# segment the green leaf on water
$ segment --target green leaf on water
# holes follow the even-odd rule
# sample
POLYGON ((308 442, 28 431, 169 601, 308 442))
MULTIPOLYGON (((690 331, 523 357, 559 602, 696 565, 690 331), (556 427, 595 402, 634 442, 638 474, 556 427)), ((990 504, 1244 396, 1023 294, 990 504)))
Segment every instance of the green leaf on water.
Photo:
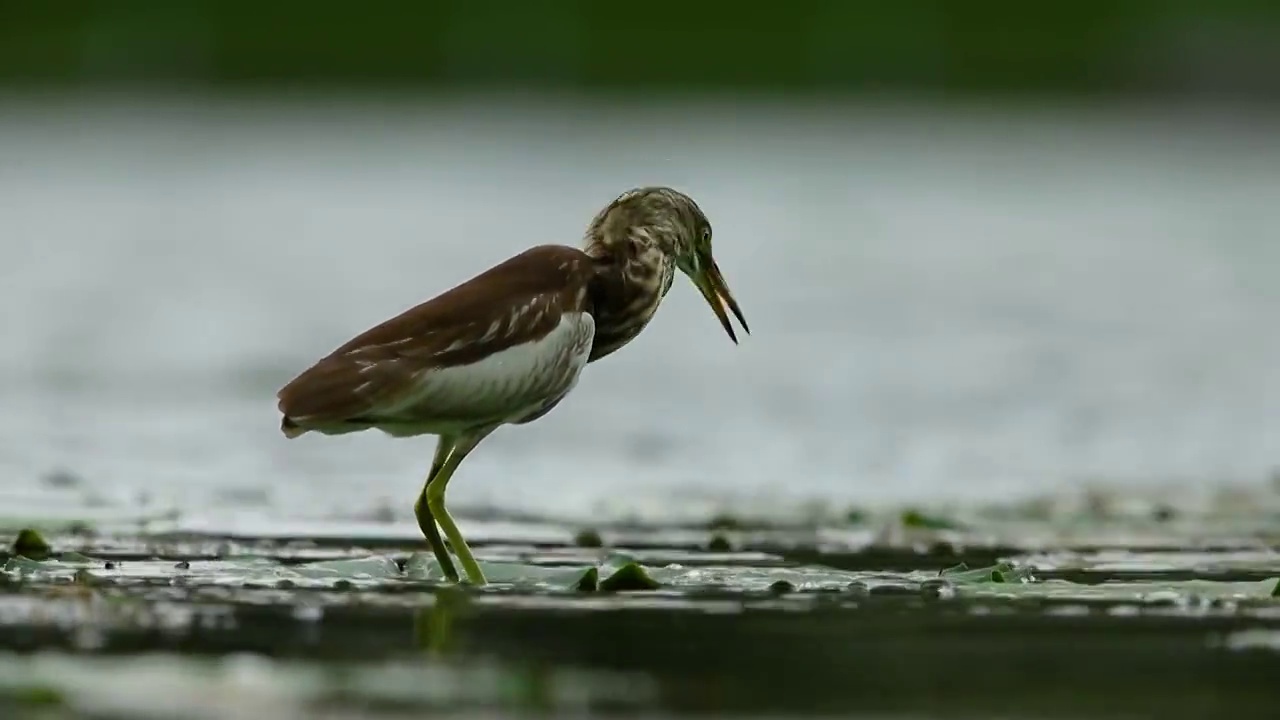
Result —
POLYGON ((1153 602, 1195 597, 1210 599, 1249 599, 1280 598, 1280 577, 1258 581, 1229 581, 1198 579, 1167 581, 1111 581, 1095 584, 1082 584, 1059 579, 1041 581, 1034 578, 1029 568, 1018 568, 1004 562, 990 567, 970 569, 964 563, 941 571, 940 576, 955 584, 960 592, 972 596, 1008 596, 1070 599, 1123 600, 1153 602))
POLYGON ((15 555, 6 562, 4 569, 6 573, 22 576, 42 571, 47 569, 46 561, 34 560, 21 555, 15 555))
POLYGON ((592 567, 586 570, 573 587, 573 589, 582 592, 593 592, 600 589, 599 574, 599 569, 592 567))
POLYGON ((604 544, 603 539, 599 532, 593 528, 584 528, 575 535, 574 544, 579 547, 588 548, 601 548, 604 544))
MULTIPOLYGON (((1249 583, 1217 583, 1220 585, 1231 585, 1236 587, 1236 591, 1251 597, 1276 598, 1280 598, 1280 577, 1249 583), (1254 586, 1251 588, 1247 586, 1254 586)), ((1210 581, 1190 581, 1193 582, 1212 582, 1210 581)))
POLYGON ((1277 597, 1277 585, 1280 579, 1271 578, 1263 581, 1226 581, 1197 579, 1169 581, 1110 581, 1094 584, 1085 584, 1056 579, 1025 583, 1007 583, 1003 584, 983 583, 957 584, 957 593, 971 597, 1034 598, 1063 600, 1147 603, 1185 602, 1192 599, 1211 600, 1271 600, 1277 597))
POLYGON ((769 592, 775 595, 784 595, 790 593, 795 592, 796 588, 790 581, 780 579, 772 583, 768 588, 769 592))
POLYGON ((905 527, 935 530, 965 530, 964 524, 939 516, 927 514, 917 509, 907 509, 901 513, 900 520, 905 527))
MULTIPOLYGON (((479 561, 479 565, 489 583, 567 589, 595 589, 597 572, 595 567, 550 567, 510 562, 487 562, 479 561)), ((415 553, 406 561, 404 573, 410 580, 445 580, 445 575, 432 553, 415 553)))
POLYGON ((78 583, 87 584, 93 579, 88 576, 89 570, 103 568, 104 562, 73 552, 68 552, 55 557, 37 560, 22 556, 13 556, 6 563, 3 569, 6 573, 26 579, 35 576, 40 580, 69 579, 78 583))
MULTIPOLYGON (((609 555, 599 566, 546 566, 509 562, 478 562, 489 583, 548 589, 575 590, 583 592, 608 591, 606 592, 652 589, 660 586, 645 569, 624 553, 609 555)), ((429 553, 414 553, 406 562, 403 575, 412 580, 444 580, 445 576, 433 555, 429 553)))
POLYGON ((732 551, 732 545, 728 538, 722 533, 717 532, 711 536, 707 544, 706 549, 711 552, 718 553, 724 553, 732 551))
POLYGON ((56 558, 59 562, 67 564, 90 565, 99 563, 99 562, 78 552, 70 551, 61 554, 56 558))
POLYGON ((42 685, 33 685, 31 686, 0 689, 0 698, 11 700, 20 707, 31 708, 35 707, 52 708, 64 706, 66 702, 62 694, 55 688, 42 685))
POLYGON ((638 563, 629 556, 622 553, 615 553, 606 558, 599 568, 599 572, 602 577, 599 583, 599 590, 609 592, 644 590, 657 589, 661 585, 638 563))
POLYGON ((16 556, 21 556, 35 560, 41 560, 48 557, 52 551, 49 545, 37 530, 30 528, 20 530, 11 548, 12 553, 16 556))
POLYGON ((371 556, 367 557, 314 562, 297 565, 289 569, 306 578, 319 579, 339 578, 353 580, 387 580, 399 578, 401 574, 399 565, 388 556, 371 556))
POLYGON ((854 507, 849 509, 845 515, 845 521, 853 525, 864 525, 869 521, 870 515, 865 511, 859 508, 854 507))
POLYGON ((999 563, 993 566, 970 570, 965 563, 959 565, 940 571, 939 575, 954 583, 1021 583, 1029 581, 1031 577, 1030 570, 1017 568, 1008 563, 999 563))

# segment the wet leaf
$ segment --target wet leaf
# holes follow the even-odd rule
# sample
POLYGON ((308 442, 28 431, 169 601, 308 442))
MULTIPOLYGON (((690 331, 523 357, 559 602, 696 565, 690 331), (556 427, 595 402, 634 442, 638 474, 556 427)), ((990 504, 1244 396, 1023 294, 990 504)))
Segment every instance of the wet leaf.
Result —
POLYGON ((869 521, 870 515, 864 510, 857 508, 850 508, 845 514, 844 520, 851 525, 864 525, 869 521))
POLYGON ((22 577, 34 573, 43 571, 47 569, 45 561, 31 559, 21 555, 15 555, 7 561, 4 569, 6 573, 22 577))
POLYGON ((776 595, 784 595, 795 591, 797 589, 788 580, 777 580, 769 586, 769 592, 776 595))
POLYGON ((61 553, 57 558, 59 562, 67 564, 86 565, 97 564, 100 562, 78 552, 70 551, 65 553, 61 553))
POLYGON ((1057 579, 1025 583, 981 583, 957 584, 958 595, 973 597, 1038 598, 1067 600, 1151 603, 1156 602, 1187 602, 1195 599, 1218 600, 1268 600, 1279 597, 1276 593, 1280 579, 1272 578, 1261 581, 1228 582, 1224 581, 1195 580, 1144 582, 1106 582, 1094 584, 1083 584, 1057 579))
POLYGON ((901 514, 900 521, 905 527, 935 530, 962 530, 966 527, 958 522, 939 516, 927 514, 917 509, 907 509, 901 514))
MULTIPOLYGON (((659 584, 646 569, 625 554, 609 555, 599 566, 546 566, 522 563, 492 562, 479 562, 480 567, 491 585, 507 585, 523 588, 555 590, 575 590, 583 592, 641 590, 657 588, 659 584)), ((426 553, 415 553, 405 563, 404 576, 411 580, 444 580, 445 577, 433 555, 426 553)))
POLYGON ((30 708, 34 707, 53 708, 65 705, 65 701, 62 695, 57 689, 42 685, 32 685, 25 687, 16 688, 9 690, 0 690, 0 698, 7 696, 18 705, 30 708))
POLYGON ((706 546, 708 551, 718 553, 730 552, 732 549, 732 545, 728 538, 722 533, 714 533, 711 537, 706 546))
MULTIPOLYGON (((530 564, 509 562, 478 562, 489 584, 537 587, 548 589, 595 589, 595 567, 549 567, 530 564)), ((406 561, 404 575, 411 580, 446 580, 445 575, 433 555, 429 553, 415 553, 406 561)))
POLYGON ((294 572, 305 577, 317 579, 337 578, 371 580, 389 580, 401 577, 399 565, 391 558, 384 556, 373 556, 369 557, 315 562, 297 565, 291 568, 294 572))
POLYGON ((597 530, 590 528, 586 528, 579 531, 576 535, 574 540, 574 544, 579 547, 588 548, 601 548, 604 544, 603 539, 597 530))
POLYGON ((1027 582, 1031 580, 1031 574, 1029 569, 1015 567, 1007 563, 999 563, 993 566, 975 569, 970 569, 963 563, 957 566, 943 570, 939 575, 954 583, 1016 583, 1027 582))
POLYGON ((599 574, 601 578, 599 585, 599 590, 610 592, 634 590, 649 590, 659 588, 660 584, 639 564, 629 556, 621 553, 616 553, 609 556, 599 567, 599 574))
POLYGON ((23 556, 35 560, 47 558, 51 552, 51 548, 40 533, 36 530, 31 528, 25 528, 20 530, 12 546, 13 555, 23 556))
POLYGON ((21 555, 16 555, 10 558, 5 567, 5 571, 22 575, 44 574, 51 577, 58 576, 73 577, 77 570, 89 568, 102 568, 106 564, 102 562, 75 552, 69 552, 53 557, 47 557, 43 559, 34 559, 21 555))

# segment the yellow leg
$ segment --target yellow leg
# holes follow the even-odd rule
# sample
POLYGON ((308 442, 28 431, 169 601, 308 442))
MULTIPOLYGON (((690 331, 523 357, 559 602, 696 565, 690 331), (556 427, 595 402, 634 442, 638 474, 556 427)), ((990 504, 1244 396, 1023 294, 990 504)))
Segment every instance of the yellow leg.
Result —
POLYGON ((427 476, 422 489, 414 505, 415 516, 421 530, 446 577, 453 582, 458 582, 459 576, 441 536, 427 500, 427 489, 433 480, 438 476, 443 465, 455 444, 452 438, 441 437, 438 441, 431 468, 427 476))
POLYGON ((485 585, 487 581, 455 523, 447 511, 444 504, 445 490, 450 479, 460 463, 478 443, 491 432, 493 428, 486 428, 457 439, 439 471, 426 486, 427 503, 431 514, 440 526, 457 556, 470 583, 479 586, 485 585))

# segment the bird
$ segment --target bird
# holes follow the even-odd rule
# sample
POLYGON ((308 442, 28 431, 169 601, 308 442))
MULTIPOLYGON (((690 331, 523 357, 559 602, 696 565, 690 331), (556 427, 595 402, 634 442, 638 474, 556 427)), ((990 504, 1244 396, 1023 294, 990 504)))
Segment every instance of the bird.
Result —
POLYGON ((727 312, 731 312, 748 335, 751 331, 712 254, 712 224, 692 197, 665 185, 628 189, 598 211, 587 226, 580 247, 550 243, 531 247, 457 285, 353 337, 302 371, 277 392, 281 431, 289 440, 311 432, 328 437, 375 429, 395 439, 436 435, 436 448, 427 476, 414 504, 416 522, 448 581, 462 582, 440 536, 442 530, 472 586, 488 584, 484 574, 444 503, 446 487, 464 459, 499 427, 524 425, 545 416, 575 388, 585 367, 615 353, 634 340, 647 327, 671 288, 677 269, 690 279, 735 345, 739 342, 727 312))

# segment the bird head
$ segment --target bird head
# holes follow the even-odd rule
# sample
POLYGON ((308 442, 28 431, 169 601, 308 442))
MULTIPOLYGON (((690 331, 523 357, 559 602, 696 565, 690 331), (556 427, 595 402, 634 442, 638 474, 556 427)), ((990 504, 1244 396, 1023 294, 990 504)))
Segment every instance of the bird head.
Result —
POLYGON ((746 332, 751 333, 742 313, 715 261, 712 251, 712 226, 692 197, 668 187, 644 187, 626 191, 600 212, 592 222, 587 233, 588 253, 594 248, 613 253, 620 245, 627 245, 629 256, 636 257, 651 253, 657 254, 666 262, 671 263, 689 278, 713 311, 728 335, 736 343, 738 339, 727 315, 731 311, 746 332))

